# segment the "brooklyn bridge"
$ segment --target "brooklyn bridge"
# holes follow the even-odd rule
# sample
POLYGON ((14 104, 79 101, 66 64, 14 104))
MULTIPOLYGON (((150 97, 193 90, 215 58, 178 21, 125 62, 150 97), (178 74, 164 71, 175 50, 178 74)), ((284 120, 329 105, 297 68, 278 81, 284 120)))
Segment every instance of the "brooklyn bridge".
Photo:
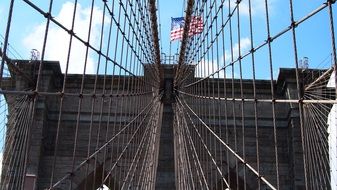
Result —
POLYGON ((176 1, 136 0, 119 0, 63 1, 63 6, 57 1, 12 0, 0 3, 1 26, 0 77, 0 144, 1 165, 0 189, 18 190, 69 189, 91 190, 104 189, 153 189, 164 190, 181 189, 248 190, 259 189, 310 190, 337 189, 336 41, 335 36, 335 0, 305 1, 279 0, 184 0, 175 5, 176 1), (180 16, 169 14, 175 9, 182 9, 180 17, 169 19, 171 26, 162 18, 180 16), (33 49, 30 56, 22 55, 22 44, 27 44, 33 49))

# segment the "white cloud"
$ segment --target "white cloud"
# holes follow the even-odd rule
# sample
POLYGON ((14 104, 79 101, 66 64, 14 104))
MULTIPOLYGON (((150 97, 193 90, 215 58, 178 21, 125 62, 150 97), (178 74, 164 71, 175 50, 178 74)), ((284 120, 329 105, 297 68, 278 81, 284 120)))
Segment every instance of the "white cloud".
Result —
MULTIPOLYGON (((6 25, 7 19, 7 15, 5 13, 4 9, 4 5, 0 5, 0 18, 3 18, 1 19, 0 20, 0 27, 1 25, 0 30, 1 34, 4 35, 6 25)), ((0 38, 0 42, 2 42, 4 41, 2 40, 4 39, 0 38)), ((0 43, 0 44, 1 46, 2 44, 0 43)))
MULTIPOLYGON (((231 56, 231 51, 227 49, 224 53, 225 58, 224 56, 219 57, 218 62, 216 59, 212 60, 205 60, 203 59, 196 67, 195 72, 195 76, 198 77, 206 77, 222 68, 224 65, 228 65, 232 61, 231 56), (225 64, 224 63, 224 57, 225 59, 225 64)), ((250 49, 251 43, 250 39, 246 37, 247 38, 243 38, 240 40, 240 45, 241 55, 247 52, 248 49, 250 49)), ((233 46, 233 60, 235 61, 239 56, 239 44, 235 43, 233 46)), ((215 78, 223 78, 224 76, 224 69, 217 74, 214 75, 215 78)), ((228 69, 231 67, 227 67, 226 71, 226 75, 228 76, 232 76, 231 69, 228 69)), ((234 70, 234 76, 238 76, 238 75, 234 70)), ((238 63, 233 64, 237 66, 238 63)))
MULTIPOLYGON (((44 60, 56 60, 60 61, 62 72, 65 72, 68 53, 70 35, 58 26, 51 24, 49 28, 47 43, 44 60)), ((68 73, 83 73, 84 68, 86 47, 83 43, 74 38, 73 39, 70 55, 68 73)), ((88 37, 88 33, 90 18, 90 7, 86 8, 82 7, 78 2, 75 18, 74 32, 82 39, 86 41, 88 37)), ((45 22, 33 27, 32 31, 23 39, 23 46, 29 50, 34 48, 42 52, 42 47, 46 24, 45 22)), ((98 45, 102 18, 102 10, 94 6, 91 30, 90 44, 95 47, 98 45)), ((74 3, 70 2, 65 2, 62 6, 60 11, 55 19, 67 28, 71 29, 74 6, 74 3)), ((88 55, 86 73, 96 73, 96 63, 93 54, 88 55)))
MULTIPOLYGON (((251 8, 252 16, 263 16, 265 13, 265 0, 251 0, 251 8)), ((239 6, 240 14, 245 16, 249 16, 249 1, 247 0, 242 0, 239 6)), ((276 0, 268 0, 268 9, 271 13, 274 9, 274 8, 276 0)), ((232 4, 231 2, 231 9, 235 9, 234 8, 236 5, 237 4, 233 2, 232 4)), ((224 1, 224 5, 228 8, 228 1, 224 1)))
MULTIPOLYGON (((217 60, 205 60, 203 59, 197 66, 195 70, 195 76, 198 77, 206 77, 215 72, 219 70, 220 59, 218 63, 217 60)), ((220 72, 219 75, 220 78, 223 78, 224 76, 223 72, 220 72)), ((213 76, 216 78, 218 78, 218 74, 217 74, 213 76)))
MULTIPOLYGON (((247 38, 242 38, 240 41, 240 45, 241 55, 247 51, 250 47, 251 43, 250 39, 246 37, 247 38)), ((232 50, 233 52, 233 60, 235 61, 239 56, 239 44, 237 43, 236 42, 233 46, 232 50)), ((225 59, 226 63, 229 62, 231 62, 232 59, 231 54, 232 56, 231 50, 225 50, 225 59)))

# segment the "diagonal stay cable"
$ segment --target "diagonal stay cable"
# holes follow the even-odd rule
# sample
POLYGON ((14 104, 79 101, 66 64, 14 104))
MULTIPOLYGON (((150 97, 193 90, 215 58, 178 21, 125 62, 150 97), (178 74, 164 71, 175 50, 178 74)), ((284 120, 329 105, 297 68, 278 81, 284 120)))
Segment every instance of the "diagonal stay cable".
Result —
MULTIPOLYGON (((142 126, 143 122, 145 121, 149 114, 149 111, 148 111, 143 118, 139 124, 137 128, 133 134, 130 138, 130 139, 127 143, 125 147, 121 152, 119 156, 115 162, 116 163, 112 166, 107 174, 107 175, 104 179, 103 183, 105 183, 107 181, 113 170, 117 165, 118 161, 120 160, 128 147, 131 143, 131 142, 134 138, 137 133, 142 126)), ((143 136, 145 136, 149 127, 147 127, 146 131, 145 131, 143 136)), ((159 109, 158 108, 158 104, 156 108, 155 110, 159 109)), ((152 110, 152 106, 151 109, 149 110, 152 110)))
MULTIPOLYGON (((292 23, 284 29, 282 30, 278 33, 273 36, 270 36, 270 38, 265 40, 265 41, 258 45, 253 48, 247 52, 241 55, 241 57, 238 57, 226 65, 223 66, 218 69, 212 73, 211 73, 204 77, 192 83, 186 85, 183 87, 189 87, 193 85, 195 85, 201 82, 202 81, 209 79, 212 76, 218 73, 223 70, 227 67, 231 66, 239 62, 239 60, 243 60, 246 57, 250 55, 263 47, 268 45, 268 41, 273 41, 278 38, 282 36, 286 33, 290 31, 293 27, 296 27, 302 23, 306 21, 313 16, 319 13, 324 9, 328 7, 329 6, 325 3, 322 4, 322 5, 307 15, 297 21, 293 23, 292 23)), ((219 34, 221 31, 223 30, 219 30, 219 34)), ((216 39, 218 36, 220 35, 216 35, 216 39)))
MULTIPOLYGON (((221 176, 222 180, 224 181, 228 188, 230 187, 228 182, 227 181, 223 176, 223 174, 221 170, 217 164, 213 156, 203 139, 200 133, 195 126, 195 125, 189 113, 187 111, 186 113, 191 122, 193 127, 197 134, 199 138, 202 143, 202 144, 211 158, 212 161, 215 166, 216 166, 217 170, 221 176)), ((183 106, 183 104, 182 104, 180 99, 178 98, 177 97, 178 102, 183 106)), ((188 128, 185 130, 188 130, 188 133, 190 133, 188 128)))
MULTIPOLYGON (((210 133, 214 135, 214 136, 221 144, 225 146, 225 148, 229 150, 241 163, 246 165, 248 169, 249 169, 259 178, 270 188, 274 190, 276 190, 276 188, 264 177, 254 169, 254 167, 249 164, 233 150, 232 149, 232 148, 221 139, 208 125, 194 112, 186 102, 184 102, 184 108, 186 107, 191 113, 197 117, 197 118, 202 124, 210 133)), ((179 102, 183 103, 181 101, 178 97, 179 102)))
POLYGON ((120 130, 111 138, 99 148, 94 152, 86 159, 83 161, 76 167, 74 169, 71 173, 69 173, 62 178, 51 187, 50 189, 52 189, 56 187, 62 183, 65 180, 72 176, 74 172, 78 171, 80 168, 84 167, 86 163, 102 150, 107 146, 119 135, 124 131, 134 122, 149 108, 151 108, 151 107, 155 101, 155 96, 150 103, 145 106, 135 118, 134 118, 126 125, 120 130))
MULTIPOLYGON (((50 13, 44 11, 39 7, 33 3, 28 0, 22 0, 38 12, 44 16, 49 18, 50 22, 51 21, 66 32, 70 34, 79 41, 87 46, 92 50, 96 52, 96 53, 100 55, 104 58, 116 65, 125 72, 132 76, 136 77, 136 75, 127 69, 117 62, 113 60, 108 56, 103 53, 88 42, 87 42, 80 37, 71 30, 68 29, 58 21, 50 15, 50 13)), ((121 30, 120 27, 121 26, 117 26, 119 30, 121 30)), ((152 84, 150 83, 148 84, 152 86, 152 84)), ((129 43, 128 41, 128 45, 130 45, 129 43)), ((124 38, 126 37, 124 36, 123 36, 124 38)), ((143 80, 142 78, 141 80, 143 80)))

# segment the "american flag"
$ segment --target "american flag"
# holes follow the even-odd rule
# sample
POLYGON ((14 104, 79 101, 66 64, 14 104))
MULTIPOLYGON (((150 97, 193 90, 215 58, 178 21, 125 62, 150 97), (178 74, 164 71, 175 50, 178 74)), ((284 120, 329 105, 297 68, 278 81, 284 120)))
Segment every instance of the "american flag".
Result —
MULTIPOLYGON (((184 25, 185 24, 184 17, 179 17, 177 18, 172 18, 171 29, 171 38, 170 36, 171 41, 177 40, 178 39, 182 39, 183 35, 184 25)), ((190 27, 189 29, 188 36, 192 36, 196 34, 202 33, 203 29, 203 22, 201 17, 199 16, 193 16, 191 19, 190 27)))

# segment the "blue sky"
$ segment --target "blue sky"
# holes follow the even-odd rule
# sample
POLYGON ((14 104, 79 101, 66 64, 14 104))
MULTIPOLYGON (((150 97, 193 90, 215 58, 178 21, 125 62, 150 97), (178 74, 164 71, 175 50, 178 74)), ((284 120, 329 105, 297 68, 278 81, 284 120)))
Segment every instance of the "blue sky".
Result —
MULTIPOLYGON (((331 53, 330 30, 328 16, 328 11, 325 9, 296 28, 297 33, 298 51, 299 58, 305 57, 309 57, 309 64, 311 68, 324 67, 330 66, 329 57, 331 53)), ((42 45, 42 37, 45 25, 45 18, 38 13, 25 3, 21 1, 15 1, 14 10, 9 43, 13 49, 11 57, 20 58, 15 51, 23 58, 29 59, 30 55, 30 50, 35 48, 40 50, 42 45)), ((182 0, 158 0, 159 11, 162 52, 168 55, 169 51, 169 38, 171 21, 171 17, 179 17, 183 16, 183 4, 186 2, 182 0)), ((273 56, 274 76, 276 76, 279 67, 294 67, 294 56, 292 48, 292 37, 290 31, 288 33, 279 38, 272 43, 273 56)), ((272 36, 284 29, 290 24, 289 6, 289 2, 285 0, 269 0, 270 16, 270 27, 272 36)), ((65 63, 67 52, 67 48, 68 40, 63 40, 68 35, 56 26, 52 24, 50 33, 57 37, 50 38, 47 44, 51 44, 47 49, 47 59, 58 60, 65 63)), ((254 47, 266 41, 266 25, 264 9, 264 0, 252 0, 253 7, 254 47)), ((60 20, 64 25, 70 26, 69 16, 72 14, 73 1, 65 0, 54 1, 53 16, 60 20)), ((294 3, 295 20, 299 20, 314 10, 322 4, 325 0, 296 0, 294 3)), ((246 53, 249 49, 250 43, 248 27, 247 0, 243 0, 241 4, 241 38, 242 54, 246 53)), ((264 47, 256 53, 257 78, 271 78, 266 71, 269 67, 267 47, 264 47)), ((87 32, 79 28, 85 27, 88 20, 88 12, 90 8, 90 1, 79 0, 78 22, 79 24, 77 32, 75 27, 75 32, 84 38, 87 32)), ((99 29, 102 23, 102 2, 95 3, 96 17, 92 31, 94 32, 91 41, 95 47, 99 47, 99 29)), ((8 13, 9 1, 0 1, 0 23, 0 34, 4 37, 8 13)), ((82 43, 75 43, 71 61, 76 62, 84 62, 83 54, 85 47, 82 43)), ((87 70, 90 73, 95 73, 97 64, 97 56, 91 51, 88 60, 89 64, 87 70)), ((249 79, 252 75, 250 61, 250 57, 243 60, 244 77, 249 79)), ((83 65, 70 64, 69 73, 83 73, 83 65)), ((40 8, 46 11, 48 8, 48 1, 42 0, 31 0, 35 3, 38 4, 40 8)), ((177 53, 177 49, 180 45, 178 41, 172 42, 172 54, 177 53)), ((234 46, 239 44, 235 34, 233 38, 234 46)), ((204 60, 209 64, 216 60, 204 60)), ((220 58, 227 52, 220 52, 220 58)), ((103 67, 99 69, 101 73, 104 71, 103 67)), ((332 10, 336 13, 335 5, 332 10)), ((233 25, 237 24, 234 18, 233 25)), ((4 40, 0 36, 0 41, 4 40)), ((108 27, 108 21, 105 23, 108 27)), ((236 34, 235 30, 232 31, 236 34)))
MULTIPOLYGON (((305 57, 309 57, 309 63, 311 68, 330 67, 330 60, 329 56, 332 52, 331 47, 329 22, 327 8, 308 20, 296 28, 297 35, 298 55, 299 59, 305 57)), ((295 67, 292 39, 291 33, 289 32, 276 40, 272 44, 272 53, 274 78, 277 76, 279 67, 295 67)), ((270 18, 270 23, 271 35, 273 36, 283 30, 290 25, 289 1, 279 0, 269 0, 270 18)), ((254 48, 262 43, 267 39, 265 14, 264 9, 264 0, 252 0, 253 8, 254 48)), ((170 4, 166 1, 162 0, 159 5, 169 11, 161 11, 162 37, 163 48, 164 52, 168 52, 169 37, 169 20, 171 15, 181 13, 181 9, 175 8, 171 13, 170 4)), ((242 54, 249 51, 250 42, 248 26, 249 23, 247 11, 247 1, 243 0, 241 4, 241 12, 240 16, 241 28, 241 44, 242 54)), ((295 20, 299 20, 320 6, 324 1, 295 0, 294 3, 294 14, 295 20)), ((268 72, 269 67, 268 54, 267 48, 265 47, 256 53, 256 57, 257 77, 265 79, 271 78, 268 72)), ((244 78, 252 78, 251 63, 251 58, 247 57, 243 61, 244 78)), ((235 30, 232 31, 234 35, 233 39, 234 46, 238 44, 235 30)), ((216 60, 205 60, 207 66, 216 60)), ((233 27, 237 20, 233 19, 233 27)), ((226 52, 221 52, 220 58, 226 52)), ((336 12, 335 5, 332 9, 336 12)), ((174 46, 179 42, 173 42, 174 46)), ((234 71, 238 71, 237 66, 234 71)), ((183 1, 176 1, 178 3, 183 1)))
MULTIPOLYGON (((328 15, 328 9, 324 10, 312 17, 296 28, 297 36, 298 54, 298 58, 309 57, 309 68, 326 68, 330 66, 331 62, 330 54, 332 54, 330 29, 328 15)), ((22 1, 15 1, 11 31, 9 41, 10 45, 9 50, 9 56, 13 58, 17 58, 30 59, 30 50, 35 48, 41 51, 42 41, 45 24, 45 18, 38 13, 22 1)), ((183 16, 183 8, 185 0, 159 0, 159 15, 161 46, 162 53, 169 53, 171 17, 179 17, 183 16)), ((272 43, 273 75, 276 78, 279 67, 295 67, 291 33, 289 32, 276 40, 272 43)), ((273 36, 290 25, 289 4, 289 0, 269 0, 271 36, 273 36)), ((47 50, 46 59, 56 60, 60 61, 64 72, 64 69, 67 52, 67 34, 56 26, 52 24, 50 34, 54 37, 49 38, 47 50)), ((264 9, 264 0, 252 0, 253 6, 254 47, 262 43, 266 40, 266 25, 264 9)), ((54 4, 52 15, 66 26, 70 26, 71 11, 73 6, 73 1, 67 0, 56 0, 54 4)), ((327 0, 294 0, 294 7, 295 21, 304 17, 324 3, 327 0)), ((247 0, 242 0, 241 7, 242 13, 240 18, 241 24, 241 43, 242 55, 247 52, 251 43, 249 36, 248 25, 247 4, 247 0)), ((268 55, 267 46, 255 53, 256 59, 256 72, 257 78, 264 79, 270 79, 268 55)), ((69 73, 83 73, 83 64, 85 45, 75 41, 70 64, 69 73)), ((75 28, 76 33, 84 38, 87 34, 85 30, 88 20, 88 12, 90 5, 90 1, 84 0, 79 0, 78 24, 75 28)), ((99 47, 99 29, 102 24, 102 5, 101 1, 96 1, 95 8, 95 17, 92 31, 93 35, 90 41, 94 47, 99 47)), ((2 43, 8 16, 9 0, 2 0, 0 3, 0 41, 2 43)), ((97 65, 97 55, 91 51, 88 59, 89 65, 86 72, 95 73, 97 65)), ((251 78, 252 76, 250 57, 246 57, 242 62, 243 66, 244 78, 251 78)), ((35 3, 43 10, 47 12, 49 0, 30 0, 35 3)), ((177 40, 172 43, 172 54, 177 53, 180 44, 177 40)), ((335 28, 337 28, 337 10, 335 4, 333 8, 335 24, 335 28)), ((205 60, 205 63, 209 66, 216 64, 217 60, 216 58, 212 60, 205 60)), ((223 57, 230 50, 226 48, 225 52, 220 52, 219 58, 223 57)), ((235 34, 234 39, 234 49, 239 43, 235 34)), ((99 68, 100 73, 104 73, 104 67, 99 68)), ((235 73, 236 77, 239 68, 235 67, 235 73)), ((4 107, 0 107, 0 112, 2 113, 4 107)), ((107 45, 105 43, 103 49, 106 49, 107 45)), ((233 25, 237 24, 234 18, 233 25)), ((105 21, 106 27, 109 21, 105 21)), ((1 105, 4 105, 4 101, 1 101, 1 105)), ((0 118, 5 118, 3 114, 0 118)), ((115 50, 120 52, 120 49, 115 50)))

